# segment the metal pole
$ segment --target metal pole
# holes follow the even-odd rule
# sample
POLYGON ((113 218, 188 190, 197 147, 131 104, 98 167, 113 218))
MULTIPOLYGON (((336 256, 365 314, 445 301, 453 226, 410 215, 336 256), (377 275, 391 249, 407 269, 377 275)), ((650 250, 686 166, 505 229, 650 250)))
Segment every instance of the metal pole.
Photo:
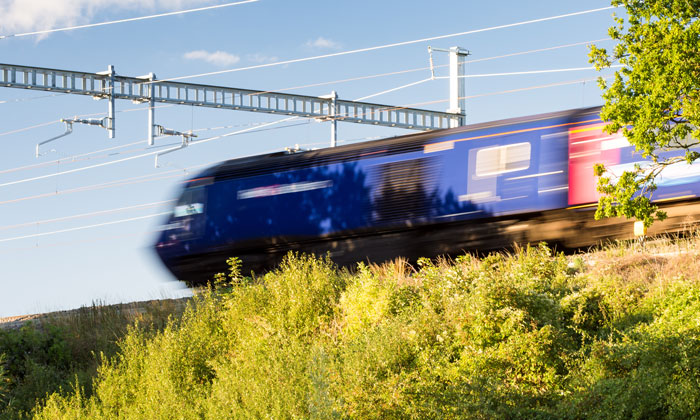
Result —
POLYGON ((154 92, 155 88, 155 84, 153 83, 155 80, 155 74, 150 72, 149 77, 149 81, 152 82, 148 85, 150 101, 149 99, 148 124, 149 129, 148 134, 148 142, 149 146, 154 146, 154 132, 156 128, 154 124, 155 118, 155 96, 154 92))
POLYGON ((335 118, 337 114, 337 100, 338 96, 336 91, 332 91, 331 96, 330 117, 331 115, 331 147, 336 147, 337 143, 337 119, 335 118))
POLYGON ((115 71, 113 65, 108 65, 108 73, 110 77, 109 82, 109 94, 108 117, 108 125, 107 127, 109 138, 115 138, 115 94, 114 90, 115 84, 115 71))
POLYGON ((450 102, 450 108, 446 111, 451 113, 460 114, 459 119, 459 123, 451 122, 452 127, 464 125, 466 118, 466 80, 465 76, 466 58, 469 54, 469 52, 458 47, 451 47, 449 50, 449 61, 450 73, 449 78, 450 102))

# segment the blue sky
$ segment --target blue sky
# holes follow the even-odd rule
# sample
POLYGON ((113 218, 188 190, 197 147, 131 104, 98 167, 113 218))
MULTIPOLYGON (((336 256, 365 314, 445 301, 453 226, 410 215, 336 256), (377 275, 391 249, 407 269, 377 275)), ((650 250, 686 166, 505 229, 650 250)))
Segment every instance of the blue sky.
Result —
MULTIPOLYGON (((183 178, 216 161, 279 150, 288 146, 325 147, 329 142, 329 124, 300 119, 270 127, 266 130, 228 137, 161 157, 162 168, 154 169, 153 156, 0 187, 0 317, 72 308, 97 302, 110 303, 181 296, 190 293, 171 278, 150 250, 159 224, 171 200, 183 178)), ((114 64, 117 74, 135 77, 153 72, 162 79, 277 62, 480 29, 609 6, 606 0, 469 1, 459 0, 408 1, 392 0, 347 2, 263 0, 252 3, 206 11, 42 35, 0 39, 0 63, 99 72, 114 64)), ((188 82, 321 96, 337 90, 340 99, 355 99, 430 77, 428 46, 443 48, 458 46, 471 51, 467 72, 471 75, 589 67, 585 45, 478 61, 499 56, 608 38, 612 9, 561 19, 331 58, 188 79, 188 82), (390 76, 362 78, 390 72, 403 72, 390 76)), ((119 100, 116 104, 117 138, 109 139, 104 128, 75 125, 73 133, 46 146, 46 155, 34 158, 35 144, 64 132, 60 119, 88 115, 99 119, 107 113, 107 102, 80 96, 6 88, 0 90, 0 185, 147 153, 147 106, 119 100)), ((467 122, 473 123, 602 104, 594 70, 555 73, 470 78, 467 83, 467 122)), ((0 36, 129 18, 226 3, 222 1, 188 0, 0 0, 0 36)), ((156 123, 179 131, 194 130, 201 138, 223 134, 282 119, 271 115, 169 105, 156 110, 156 123)), ((444 111, 448 106, 447 80, 433 80, 367 100, 390 105, 408 105, 444 111)), ((410 133, 404 130, 339 123, 339 144, 410 133)), ((438 76, 446 75, 447 54, 433 53, 438 76)), ((180 139, 158 138, 156 145, 177 143, 180 139)), ((596 43, 610 47, 610 40, 596 43)))

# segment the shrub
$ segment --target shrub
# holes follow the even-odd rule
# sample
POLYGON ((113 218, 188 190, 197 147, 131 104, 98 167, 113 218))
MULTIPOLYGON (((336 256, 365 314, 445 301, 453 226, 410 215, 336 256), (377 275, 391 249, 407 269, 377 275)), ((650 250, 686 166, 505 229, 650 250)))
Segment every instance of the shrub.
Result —
MULTIPOLYGON (((113 356, 105 355, 91 389, 80 379, 50 395, 35 411, 36 419, 189 418, 421 418, 523 418, 554 419, 691 418, 700 416, 700 286, 695 263, 660 259, 645 259, 617 248, 610 254, 591 254, 570 259, 541 245, 481 258, 465 256, 453 260, 420 260, 415 268, 400 260, 379 267, 359 264, 354 274, 339 269, 328 259, 290 253, 278 269, 259 277, 242 278, 236 270, 237 259, 230 260, 231 274, 193 299, 181 318, 171 318, 162 330, 148 331, 138 325, 130 327, 113 356), (679 266, 680 275, 667 268, 679 266)), ((55 344, 56 363, 60 365, 61 344, 55 344)), ((37 368, 37 376, 50 377, 50 373, 37 368)))

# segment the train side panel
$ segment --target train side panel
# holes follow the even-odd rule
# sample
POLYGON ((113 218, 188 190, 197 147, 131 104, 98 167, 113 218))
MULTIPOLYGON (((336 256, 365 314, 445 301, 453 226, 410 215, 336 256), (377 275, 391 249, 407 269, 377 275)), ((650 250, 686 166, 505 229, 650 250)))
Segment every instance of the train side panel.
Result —
POLYGON ((295 249, 313 252, 329 252, 350 262, 371 258, 375 260, 400 255, 430 256, 475 247, 494 247, 513 242, 503 228, 541 213, 567 207, 569 193, 569 129, 596 119, 598 113, 586 111, 583 116, 565 113, 529 119, 406 137, 405 143, 400 139, 383 140, 352 148, 340 148, 285 157, 261 158, 255 168, 226 173, 250 162, 230 161, 200 175, 197 182, 188 184, 156 247, 160 256, 177 277, 190 280, 217 267, 229 256, 244 256, 256 266, 271 265, 288 250, 295 249), (269 163, 273 170, 259 163, 269 163))
MULTIPOLYGON (((620 176, 624 170, 632 171, 635 165, 648 166, 651 161, 642 157, 626 139, 622 133, 608 134, 603 131, 605 124, 601 122, 582 127, 572 128, 569 132, 569 190, 568 205, 577 206, 596 203, 601 195, 596 191, 597 179, 593 172, 593 164, 602 163, 613 176, 620 176)), ((666 168, 657 180, 658 189, 653 193, 653 200, 659 202, 694 198, 700 196, 700 164, 696 163, 689 165, 685 163, 679 163, 666 168)), ((661 152, 662 157, 680 156, 684 153, 680 150, 661 152)))

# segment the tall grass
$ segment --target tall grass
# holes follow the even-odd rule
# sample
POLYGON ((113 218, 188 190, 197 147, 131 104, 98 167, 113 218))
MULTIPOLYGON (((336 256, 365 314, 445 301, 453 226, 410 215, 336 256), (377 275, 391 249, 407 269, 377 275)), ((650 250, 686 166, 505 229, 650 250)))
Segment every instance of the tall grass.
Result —
POLYGON ((20 330, 0 330, 0 419, 14 420, 31 417, 31 410, 50 394, 56 392, 66 392, 77 388, 90 395, 92 391, 93 378, 97 375, 98 368, 102 362, 117 354, 120 348, 118 343, 127 335, 135 323, 144 334, 162 329, 169 319, 179 316, 181 304, 174 300, 152 301, 147 305, 128 304, 107 306, 97 304, 74 311, 57 313, 26 324, 20 330))
MULTIPOLYGON (((529 247, 481 258, 465 256, 452 260, 420 260, 415 268, 400 260, 381 266, 361 264, 352 272, 338 269, 328 259, 290 254, 278 269, 261 277, 242 278, 233 259, 230 276, 218 276, 219 289, 211 288, 192 299, 181 317, 171 317, 162 328, 147 330, 138 325, 130 327, 111 356, 103 356, 93 381, 77 380, 50 395, 33 409, 35 419, 79 419, 400 418, 559 418, 564 419, 691 418, 700 416, 700 259, 692 252, 654 256, 636 249, 636 245, 622 244, 596 252, 569 257, 553 253, 545 246, 529 247)), ((669 241, 667 248, 680 246, 669 241)))

